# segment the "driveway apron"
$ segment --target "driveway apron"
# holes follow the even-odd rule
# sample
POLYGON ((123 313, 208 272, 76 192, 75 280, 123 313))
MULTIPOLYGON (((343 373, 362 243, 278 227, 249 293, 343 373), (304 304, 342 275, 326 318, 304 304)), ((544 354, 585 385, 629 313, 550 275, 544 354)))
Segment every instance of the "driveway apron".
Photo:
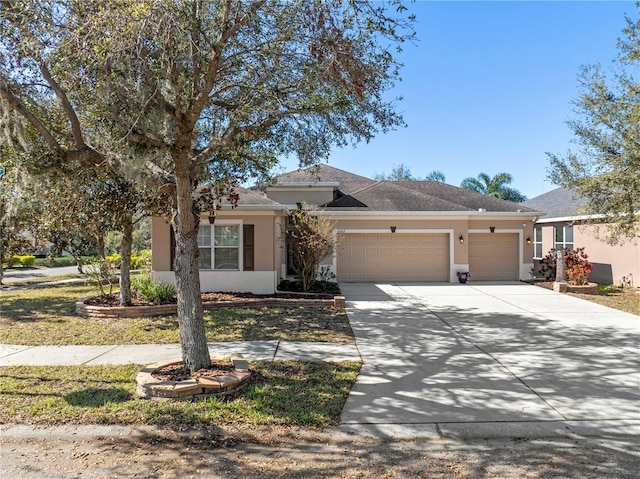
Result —
POLYGON ((586 421, 640 421, 640 336, 639 317, 534 286, 516 282, 507 284, 342 284, 341 288, 347 299, 347 310, 363 361, 362 370, 342 413, 342 424, 405 424, 543 422, 586 421))

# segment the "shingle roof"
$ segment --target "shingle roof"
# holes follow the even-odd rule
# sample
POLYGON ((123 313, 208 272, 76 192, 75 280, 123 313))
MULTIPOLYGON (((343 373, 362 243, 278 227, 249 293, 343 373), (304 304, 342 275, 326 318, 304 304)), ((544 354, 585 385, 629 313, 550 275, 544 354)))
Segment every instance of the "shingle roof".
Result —
MULTIPOLYGON (((239 206, 277 206, 281 204, 267 197, 260 192, 247 189, 242 187, 236 186, 234 190, 239 196, 236 205, 239 206)), ((226 198, 222 198, 221 204, 225 205, 229 205, 232 203, 226 198)))
POLYGON ((483 208, 490 212, 522 212, 529 211, 534 212, 535 210, 525 206, 486 195, 444 183, 433 181, 397 181, 393 183, 400 184, 405 187, 424 194, 434 196, 458 205, 463 209, 477 210, 483 208))
MULTIPOLYGON (((471 209, 438 197, 422 193, 405 187, 398 182, 388 181, 380 181, 356 192, 352 196, 362 203, 367 207, 356 208, 360 210, 381 211, 473 211, 471 209)), ((344 208, 341 199, 325 205, 325 206, 332 209, 351 210, 355 208, 344 208)))
POLYGON ((276 179, 276 183, 303 182, 339 182, 340 186, 340 191, 345 194, 352 194, 353 192, 375 183, 377 181, 358 175, 324 164, 320 164, 315 166, 304 169, 297 170, 280 175, 276 179))
POLYGON ((332 210, 367 211, 379 211, 383 212, 404 211, 476 211, 483 208, 488 212, 532 212, 537 211, 524 206, 443 183, 432 181, 377 181, 323 164, 318 166, 286 173, 276 178, 276 183, 307 182, 338 182, 339 185, 335 200, 323 206, 332 210))
POLYGON ((557 188, 553 190, 528 200, 523 203, 524 206, 546 213, 545 220, 552 218, 563 218, 577 215, 580 207, 584 202, 574 190, 562 188, 557 188))

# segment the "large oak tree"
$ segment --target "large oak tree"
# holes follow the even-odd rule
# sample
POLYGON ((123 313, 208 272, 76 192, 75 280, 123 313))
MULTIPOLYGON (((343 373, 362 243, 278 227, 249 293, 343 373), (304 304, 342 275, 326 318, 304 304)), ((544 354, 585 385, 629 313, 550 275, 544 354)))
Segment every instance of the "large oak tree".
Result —
MULTIPOLYGON (((611 72, 606 72, 600 65, 584 66, 579 76, 581 93, 575 102, 576 118, 567 123, 573 131, 576 148, 564 154, 547 154, 550 162, 549 177, 555 184, 576 190, 579 195, 586 200, 581 213, 590 217, 593 223, 607 222, 609 226, 602 237, 612 244, 625 239, 636 239, 640 234, 640 35, 640 18, 628 18, 623 37, 618 42, 619 55, 611 72)), ((640 14, 640 2, 637 7, 640 14)))
POLYGON ((109 1, 96 3, 64 0, 45 2, 11 2, 4 4, 3 17, 8 11, 11 39, 30 62, 19 65, 25 75, 8 74, 3 60, 0 93, 13 108, 32 121, 49 156, 62 163, 75 156, 92 163, 114 165, 121 169, 156 178, 170 202, 170 219, 176 240, 175 271, 178 294, 178 309, 183 360, 192 371, 209 365, 199 284, 197 236, 200 212, 215 206, 218 195, 227 193, 230 185, 268 173, 279 157, 296 154, 303 166, 326 159, 333 147, 363 141, 403 123, 386 93, 398 78, 398 66, 392 55, 400 43, 411 36, 410 18, 402 19, 404 8, 399 1, 381 2, 317 0, 136 1, 109 1), (43 127, 39 112, 45 102, 56 100, 66 135, 56 138, 57 129, 43 127), (50 42, 47 49, 35 48, 23 39, 35 36, 39 42, 50 42), (29 88, 29 79, 36 78, 41 87, 29 88))

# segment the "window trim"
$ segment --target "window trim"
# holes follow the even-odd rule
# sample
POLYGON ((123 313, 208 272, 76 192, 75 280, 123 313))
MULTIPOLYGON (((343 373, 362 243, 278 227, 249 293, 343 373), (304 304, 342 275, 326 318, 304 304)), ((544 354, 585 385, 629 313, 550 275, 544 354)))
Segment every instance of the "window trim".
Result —
POLYGON ((215 223, 211 225, 200 223, 199 227, 209 227, 211 230, 211 245, 208 247, 204 247, 198 246, 198 249, 211 249, 211 268, 203 269, 199 266, 199 271, 216 272, 230 272, 243 271, 244 264, 243 257, 243 220, 225 220, 216 218, 215 223), (237 226, 238 228, 238 245, 235 247, 225 247, 225 249, 235 248, 238 253, 238 267, 233 269, 215 269, 215 250, 216 248, 214 244, 215 232, 215 227, 218 226, 226 226, 224 225, 237 226))
POLYGON ((567 249, 567 245, 570 245, 570 249, 574 249, 574 240, 569 242, 566 240, 567 236, 567 229, 570 228, 572 233, 573 238, 573 225, 564 225, 562 226, 556 226, 554 229, 554 248, 557 250, 560 244, 562 249, 567 249), (562 241, 558 241, 558 229, 561 228, 562 234, 562 241))
POLYGON ((543 249, 543 239, 542 241, 543 233, 543 227, 540 225, 534 225, 533 230, 533 259, 542 259, 543 249), (540 248, 540 255, 536 257, 536 248, 539 244, 540 248))

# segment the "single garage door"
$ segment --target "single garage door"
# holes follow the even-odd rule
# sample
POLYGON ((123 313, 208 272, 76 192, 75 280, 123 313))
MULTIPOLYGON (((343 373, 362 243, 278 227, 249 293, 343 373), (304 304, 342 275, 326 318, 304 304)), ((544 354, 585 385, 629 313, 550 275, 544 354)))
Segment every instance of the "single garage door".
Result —
POLYGON ((338 247, 337 274, 339 281, 360 281, 364 282, 383 281, 428 281, 432 282, 449 281, 449 234, 403 234, 399 233, 369 234, 352 233, 340 235, 338 247))
POLYGON ((518 240, 518 234, 489 233, 475 234, 469 234, 469 269, 472 281, 511 280, 519 280, 519 270, 518 263, 519 259, 518 240))

